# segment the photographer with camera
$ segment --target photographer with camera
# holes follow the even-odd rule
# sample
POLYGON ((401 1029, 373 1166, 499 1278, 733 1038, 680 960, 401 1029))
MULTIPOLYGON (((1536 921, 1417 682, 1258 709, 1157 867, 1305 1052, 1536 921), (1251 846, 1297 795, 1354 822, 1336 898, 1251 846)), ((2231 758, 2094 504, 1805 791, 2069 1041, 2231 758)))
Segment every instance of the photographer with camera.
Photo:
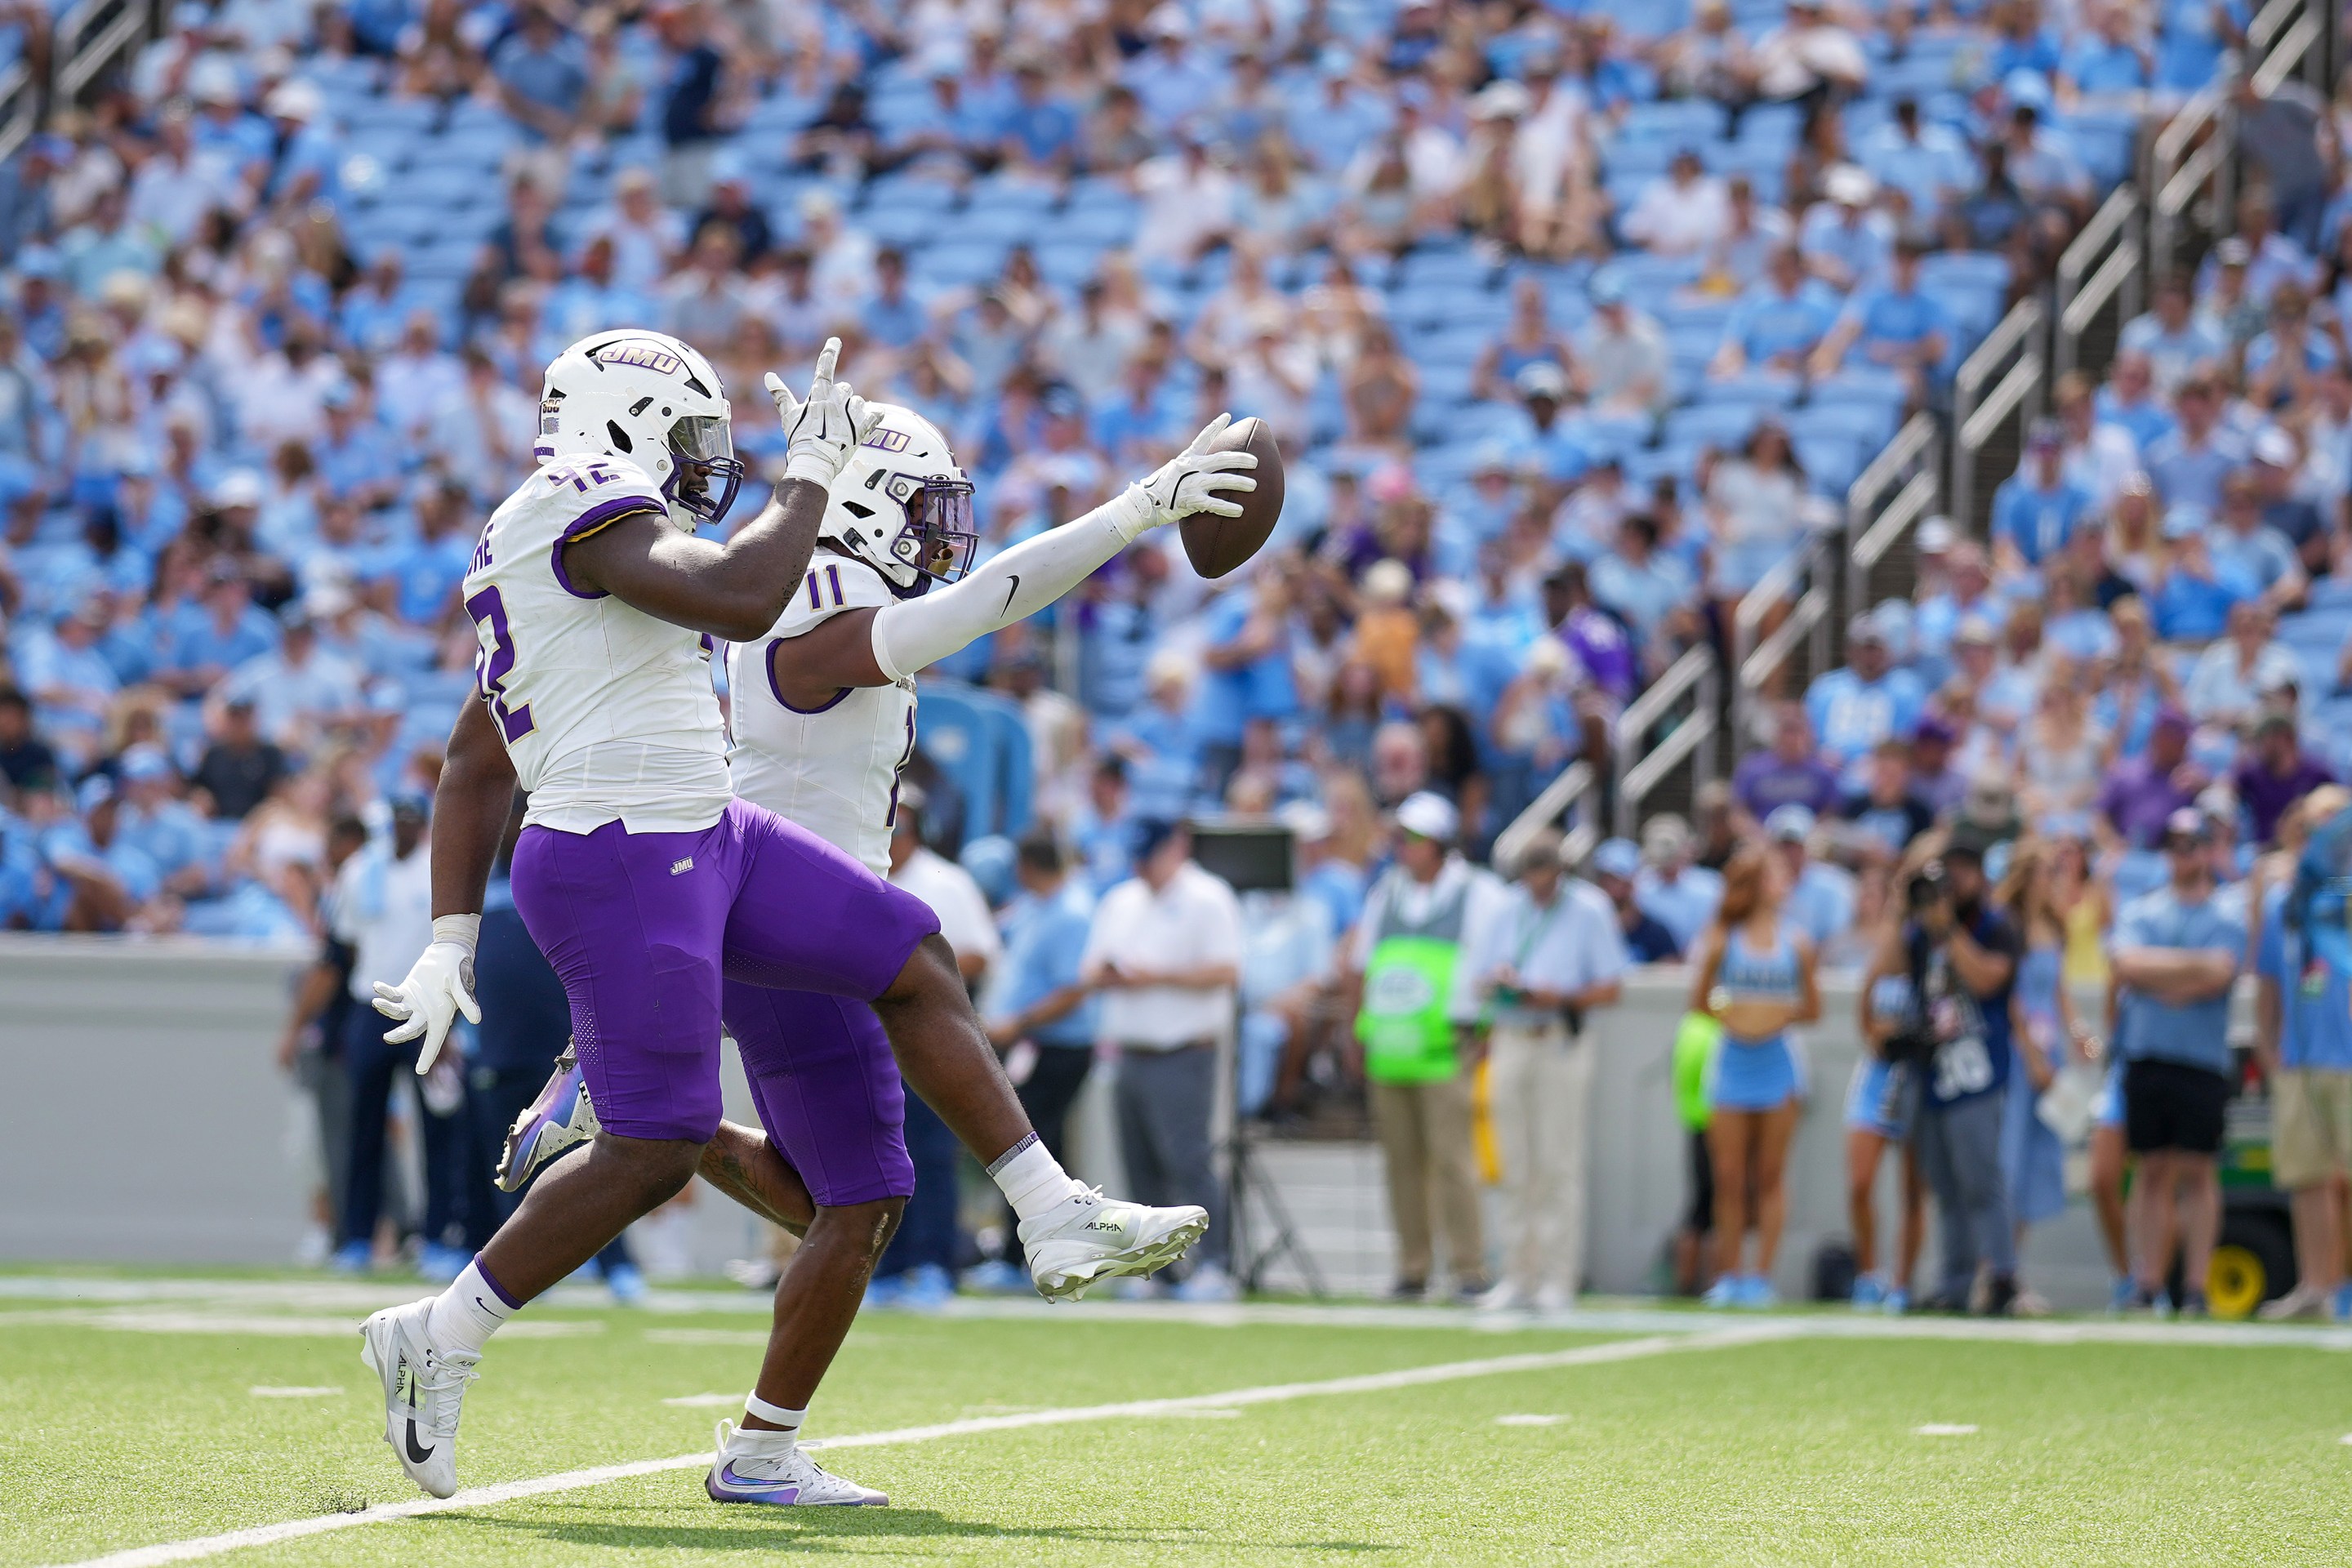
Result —
POLYGON ((1916 1159, 1938 1208, 1941 1277, 1927 1310, 1965 1312, 1980 1261, 1990 1264, 1991 1279, 1985 1311, 2006 1316, 2017 1294, 2015 1241, 2000 1155, 2004 1094, 2011 1070, 2011 996, 2020 944, 2015 930, 1987 897, 1982 837, 1963 826, 1944 847, 1941 858, 1921 864, 1905 882, 1905 915, 1864 984, 1867 994, 1883 977, 1906 976, 1910 981, 1911 1011, 1905 1026, 1882 1040, 1878 1055, 1915 1081, 1917 1099, 1910 1126, 1916 1159))

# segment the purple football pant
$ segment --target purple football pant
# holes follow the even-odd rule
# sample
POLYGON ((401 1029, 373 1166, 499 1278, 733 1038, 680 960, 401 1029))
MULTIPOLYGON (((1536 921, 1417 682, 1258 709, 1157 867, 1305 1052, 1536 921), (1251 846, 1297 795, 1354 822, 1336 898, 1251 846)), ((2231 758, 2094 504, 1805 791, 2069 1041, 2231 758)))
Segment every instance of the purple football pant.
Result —
POLYGON ((578 1058, 603 1127, 622 1137, 708 1141, 721 1120, 719 1055, 722 1016, 735 1027, 764 1123, 823 1205, 909 1194, 913 1179, 903 1140, 903 1095, 886 1037, 870 1008, 939 922, 927 904, 881 879, 852 858, 765 809, 737 799, 716 824, 701 832, 628 834, 616 820, 583 836, 529 826, 515 849, 511 879, 519 913, 568 990, 578 1058))

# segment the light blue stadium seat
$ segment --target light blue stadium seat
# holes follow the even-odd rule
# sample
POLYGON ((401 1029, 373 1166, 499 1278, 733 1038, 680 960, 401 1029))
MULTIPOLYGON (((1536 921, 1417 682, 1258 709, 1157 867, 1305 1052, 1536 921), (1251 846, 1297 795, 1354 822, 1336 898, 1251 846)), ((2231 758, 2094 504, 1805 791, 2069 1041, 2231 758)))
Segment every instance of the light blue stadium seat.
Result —
POLYGON ((1687 99, 1630 105, 1619 128, 1622 136, 1642 136, 1701 142, 1720 140, 1727 133, 1728 115, 1722 106, 1709 100, 1687 99))
POLYGON ((1923 286, 1932 287, 1947 283, 2006 289, 2011 280, 2011 263, 2005 255, 1991 252, 1944 251, 1928 255, 1920 260, 1920 277, 1923 286))
POLYGON ((1466 248, 1439 250, 1417 249, 1402 257, 1394 274, 1396 287, 1417 289, 1423 288, 1486 289, 1494 275, 1492 263, 1466 248))
POLYGON ((1822 404, 1817 401, 1803 408, 1791 411, 1786 418, 1793 437, 1841 437, 1853 440, 1874 451, 1892 437, 1899 409, 1899 405, 1859 401, 1843 404, 1822 404))
POLYGON ((1895 372, 1870 366, 1848 365, 1834 375, 1813 384, 1809 400, 1815 407, 1853 403, 1873 404, 1899 409, 1905 395, 1904 379, 1895 372))
POLYGON ((1720 451, 1732 450, 1746 441, 1766 410, 1755 405, 1722 405, 1675 409, 1666 416, 1664 441, 1670 445, 1693 447, 1712 446, 1720 451))
POLYGON ((966 210, 973 215, 993 212, 1018 212, 1032 215, 1041 214, 1057 205, 1057 194, 1049 186, 1031 181, 992 177, 974 183, 967 195, 966 210))
POLYGON ((1038 222, 1040 239, 1049 236, 1055 240, 1089 243, 1100 248, 1130 244, 1140 220, 1139 209, 1099 206, 1044 216, 1038 222))
POLYGON ((1846 437, 1833 436, 1792 437, 1792 445, 1798 461, 1804 469, 1813 489, 1821 494, 1842 499, 1866 460, 1862 444, 1846 437))
POLYGON ((1443 325, 1412 334, 1405 346, 1415 363, 1475 365, 1494 336, 1483 327, 1461 328, 1443 325))
POLYGON ((925 282, 936 285, 976 285, 992 279, 1001 272, 1007 247, 1004 244, 978 241, 959 234, 956 237, 917 249, 910 257, 910 269, 925 282))
POLYGON ((2352 609, 2352 578, 2332 575, 2313 580, 2307 600, 2311 609, 2352 609))
POLYGON ((1762 409, 1785 409, 1794 404, 1801 385, 1794 376, 1751 371, 1732 377, 1708 380, 1698 394, 1703 406, 1741 405, 1762 409))
MULTIPOLYGON (((956 216, 951 232, 958 240, 993 241, 1009 246, 1035 238, 1044 227, 1039 214, 1033 210, 974 206, 956 216)), ((926 220, 935 233, 939 227, 926 214, 926 220)))
POLYGON ((1637 450, 1627 455, 1623 460, 1625 476, 1629 484, 1646 489, 1664 477, 1687 482, 1696 471, 1700 450, 1695 446, 1671 444, 1654 449, 1637 450))
POLYGON ((1053 240, 1039 243, 1034 252, 1041 275, 1057 288, 1072 291, 1098 274, 1104 249, 1089 243, 1053 240))

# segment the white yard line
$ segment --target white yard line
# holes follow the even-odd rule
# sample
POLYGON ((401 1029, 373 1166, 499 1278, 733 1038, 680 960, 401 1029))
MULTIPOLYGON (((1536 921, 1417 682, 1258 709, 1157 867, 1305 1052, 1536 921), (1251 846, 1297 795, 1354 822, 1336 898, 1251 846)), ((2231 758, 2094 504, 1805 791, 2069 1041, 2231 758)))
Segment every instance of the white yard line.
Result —
MULTIPOLYGON (((1374 1393, 1477 1378, 1614 1363, 1681 1351, 1731 1347, 1790 1337, 1797 1331, 1787 1322, 1756 1322, 1695 1333, 1654 1336, 1566 1350, 1442 1363, 1328 1380, 1276 1384, 1195 1395, 1008 1414, 809 1441, 811 1449, 845 1449, 910 1444, 988 1433, 1081 1423, 1188 1415, 1328 1395, 1374 1393)), ((713 1456, 707 1452, 580 1469, 464 1490, 446 1500, 420 1499, 339 1514, 328 1514, 121 1552, 86 1561, 74 1568, 152 1568, 369 1524, 574 1490, 635 1477, 708 1467, 713 1456)))
MULTIPOLYGON (((63 1309, 0 1312, 0 1328, 67 1326, 139 1333, 288 1337, 351 1338, 359 1332, 360 1320, 348 1317, 188 1310, 63 1309)), ((539 1320, 509 1323, 504 1331, 531 1338, 565 1338, 603 1333, 605 1324, 596 1321, 539 1320)))
MULTIPOLYGON (((1710 1332, 1734 1323, 1795 1322, 1810 1335, 1987 1339, 2046 1343, 2108 1342, 2352 1350, 2352 1326, 2065 1318, 2042 1321, 1967 1320, 1815 1311, 1723 1315, 1654 1306, 1634 1299, 1595 1297, 1573 1311, 1548 1314, 1485 1312, 1471 1308, 1335 1301, 1204 1304, 1106 1300, 1058 1305, 1034 1299, 958 1297, 937 1314, 883 1313, 866 1320, 872 1327, 936 1319, 1151 1323, 1202 1328, 1266 1327, 1472 1331, 1507 1335, 1531 1331, 1637 1334, 1710 1332)), ((260 1280, 0 1275, 0 1304, 14 1300, 45 1304, 24 1311, 0 1306, 0 1324, 75 1323, 157 1331, 325 1332, 325 1317, 414 1300, 431 1288, 418 1280, 260 1280), (195 1314, 236 1316, 256 1328, 200 1330, 195 1314), (272 1310, 312 1318, 315 1329, 270 1326, 272 1310)), ((770 1299, 753 1292, 657 1289, 648 1297, 646 1337, 659 1343, 764 1344, 765 1327, 661 1329, 659 1320, 672 1315, 770 1315, 770 1299)), ((610 1308, 610 1297, 598 1286, 559 1286, 534 1304, 559 1310, 610 1308)), ((551 1329, 555 1333, 584 1331, 575 1319, 551 1329)), ((501 1331, 533 1332, 528 1318, 501 1331)), ((348 1320, 338 1331, 355 1331, 357 1316, 348 1320)))

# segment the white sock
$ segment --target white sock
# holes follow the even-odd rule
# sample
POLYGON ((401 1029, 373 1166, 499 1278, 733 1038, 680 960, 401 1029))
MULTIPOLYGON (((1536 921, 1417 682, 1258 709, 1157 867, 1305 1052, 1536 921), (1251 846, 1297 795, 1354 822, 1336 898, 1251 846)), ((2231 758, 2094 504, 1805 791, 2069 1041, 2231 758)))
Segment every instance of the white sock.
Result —
POLYGON ((989 1171, 1019 1220, 1025 1221, 1050 1212, 1080 1189, 1034 1132, 990 1165, 989 1171))
POLYGON ((482 1268, 477 1258, 435 1301, 428 1321, 427 1332, 435 1346, 477 1355, 497 1330, 520 1309, 482 1268))
POLYGON ((778 1458, 794 1446, 807 1413, 805 1408, 795 1409, 784 1407, 761 1399, 755 1393, 746 1397, 746 1415, 772 1423, 776 1430, 737 1427, 729 1444, 731 1450, 750 1456, 778 1458))

